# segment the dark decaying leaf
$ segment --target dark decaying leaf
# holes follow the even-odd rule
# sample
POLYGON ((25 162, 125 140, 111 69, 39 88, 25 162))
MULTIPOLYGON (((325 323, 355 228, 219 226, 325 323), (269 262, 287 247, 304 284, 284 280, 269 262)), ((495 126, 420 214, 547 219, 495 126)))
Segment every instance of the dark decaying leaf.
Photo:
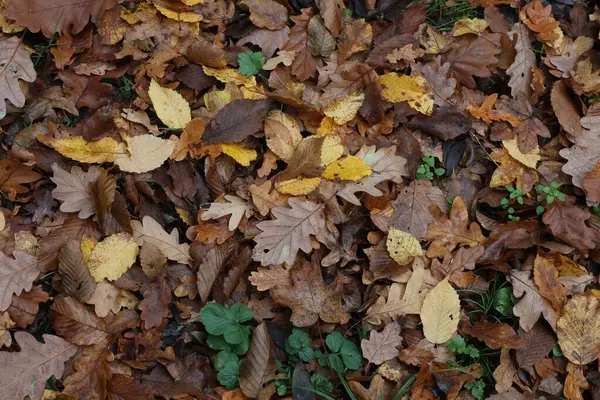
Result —
POLYGON ((247 137, 259 131, 262 127, 264 118, 269 105, 268 101, 264 100, 244 100, 235 100, 224 107, 219 111, 215 118, 211 121, 202 137, 202 142, 215 144, 222 143, 241 142, 247 137))

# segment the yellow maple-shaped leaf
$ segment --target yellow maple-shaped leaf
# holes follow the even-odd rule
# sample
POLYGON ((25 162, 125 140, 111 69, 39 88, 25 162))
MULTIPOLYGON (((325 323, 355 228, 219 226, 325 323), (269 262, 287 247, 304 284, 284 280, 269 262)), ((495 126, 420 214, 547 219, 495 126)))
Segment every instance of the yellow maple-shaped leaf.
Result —
POLYGON ((240 74, 236 69, 230 68, 224 68, 220 69, 204 66, 202 66, 204 72, 208 75, 214 77, 218 80, 225 83, 234 83, 237 85, 242 85, 248 88, 252 88, 256 87, 256 80, 254 76, 245 76, 240 74))
POLYGON ((526 166, 535 169, 537 166, 537 164, 541 159, 539 146, 530 152, 526 153, 521 152, 519 148, 518 142, 518 138, 516 137, 509 140, 503 140, 502 143, 507 151, 512 157, 526 166))
POLYGON ((140 173, 151 171, 161 166, 171 155, 176 145, 177 141, 173 136, 174 140, 165 140, 149 134, 126 138, 126 143, 119 144, 119 151, 115 163, 122 171, 140 173))
POLYGON ((157 10, 162 14, 168 18, 178 21, 192 23, 201 21, 203 19, 202 15, 191 12, 178 12, 162 7, 157 4, 154 4, 157 10))
POLYGON ((119 233, 110 236, 99 243, 92 250, 88 260, 88 266, 91 274, 97 282, 101 282, 105 279, 112 281, 116 280, 133 265, 136 260, 138 254, 139 248, 135 241, 130 235, 123 233, 119 233))
POLYGON ((316 189, 320 185, 321 178, 317 177, 313 178, 307 178, 300 177, 288 180, 276 183, 276 188, 279 193, 292 195, 295 196, 305 195, 310 193, 316 189))
POLYGON ((386 245, 390 257, 400 265, 406 265, 412 262, 414 258, 423 254, 423 251, 418 240, 411 234, 392 227, 389 229, 386 245))
POLYGON ((224 153, 232 158, 238 163, 243 166, 249 166, 251 162, 257 159, 257 151, 240 143, 223 143, 219 146, 221 146, 223 153, 224 153))
POLYGON ((423 332, 426 338, 433 344, 441 344, 446 342, 451 339, 458 327, 460 311, 460 302, 459 297, 455 289, 451 286, 446 278, 438 283, 432 290, 428 292, 424 299, 420 314, 423 327, 423 332))
POLYGON ((326 166, 330 164, 334 161, 338 159, 343 155, 344 151, 344 147, 341 143, 341 138, 336 135, 329 135, 325 137, 321 150, 321 166, 326 166))
POLYGON ((434 101, 432 97, 425 88, 427 81, 421 77, 414 77, 403 75, 398 75, 392 72, 378 77, 378 82, 382 87, 382 97, 386 100, 392 102, 400 102, 407 101, 410 107, 425 115, 430 115, 433 111, 434 101))
POLYGON ((152 79, 148 93, 157 115, 164 124, 170 128, 179 129, 183 129, 191 119, 191 110, 188 103, 179 93, 172 89, 162 87, 154 80, 152 79))
POLYGON ((486 20, 478 18, 468 19, 470 18, 464 18, 459 20, 454 24, 453 31, 453 36, 460 36, 466 34, 479 34, 483 32, 487 28, 489 24, 486 20))
POLYGON ((342 180, 357 181, 371 174, 371 169, 368 163, 363 159, 353 156, 346 156, 329 164, 322 174, 323 179, 335 180, 339 179, 342 180))
POLYGON ((564 307, 563 314, 556 322, 557 330, 558 342, 565 357, 575 364, 580 365, 585 365, 592 362, 597 359, 600 354, 600 314, 598 311, 598 299, 592 296, 578 295, 567 301, 564 307))
POLYGON ((365 94, 359 94, 357 95, 349 95, 334 100, 330 103, 327 106, 324 110, 324 114, 328 117, 332 118, 334 122, 340 125, 346 124, 355 117, 365 98, 365 94))
POLYGON ((82 137, 79 136, 52 140, 50 144, 57 151, 64 156, 83 163, 101 163, 114 161, 117 155, 118 143, 113 139, 108 137, 92 142, 88 142, 82 137))

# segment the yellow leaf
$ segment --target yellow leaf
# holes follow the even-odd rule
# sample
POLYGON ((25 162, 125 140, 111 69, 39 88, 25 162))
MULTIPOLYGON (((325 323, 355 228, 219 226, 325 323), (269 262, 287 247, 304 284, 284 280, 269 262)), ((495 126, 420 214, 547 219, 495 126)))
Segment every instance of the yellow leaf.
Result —
POLYGON ((464 18, 455 22, 453 29, 453 36, 460 36, 466 34, 479 34, 483 32, 487 28, 489 24, 486 20, 478 18, 468 19, 470 18, 464 18))
POLYGON ((347 123, 354 119, 364 100, 365 96, 363 93, 358 95, 349 95, 334 100, 328 104, 324 111, 325 115, 333 119, 337 124, 342 125, 347 123))
POLYGON ((441 344, 446 342, 451 339, 458 327, 460 311, 460 302, 459 297, 455 289, 451 286, 446 278, 438 283, 432 290, 428 292, 424 299, 420 314, 423 327, 423 332, 426 338, 433 344, 441 344))
POLYGON ((342 125, 337 124, 333 119, 327 116, 322 119, 322 120, 318 128, 317 127, 316 135, 322 136, 331 134, 342 127, 342 125))
POLYGON ((146 2, 138 3, 136 8, 132 11, 127 8, 123 7, 120 12, 120 17, 130 25, 134 25, 142 21, 141 15, 156 14, 156 9, 153 4, 146 2))
POLYGON ((510 140, 503 140, 502 142, 505 148, 512 157, 524 165, 533 169, 536 169, 537 163, 541 158, 539 153, 540 151, 538 146, 530 152, 526 153, 522 153, 519 148, 518 142, 518 138, 516 137, 510 140))
POLYGON ((157 115, 164 124, 170 128, 179 129, 183 129, 191 119, 191 110, 187 101, 178 93, 175 90, 161 87, 155 80, 152 79, 148 93, 157 115))
POLYGON ((406 265, 413 261, 414 257, 421 256, 423 252, 418 240, 411 234, 392 227, 389 229, 386 245, 390 257, 400 265, 406 265))
POLYGON ((241 86, 240 89, 244 99, 257 100, 264 99, 268 98, 263 88, 259 86, 241 86))
POLYGON ((353 156, 346 156, 329 164, 321 176, 326 179, 333 180, 337 179, 355 181, 359 180, 371 174, 371 169, 368 163, 363 159, 353 156))
POLYGON ((257 159, 257 152, 253 149, 246 146, 240 143, 223 143, 219 146, 221 146, 223 153, 224 153, 232 158, 242 166, 249 166, 251 162, 257 159))
POLYGON ((243 99, 244 97, 242 93, 238 87, 233 83, 226 83, 224 90, 217 90, 213 88, 204 95, 204 102, 207 108, 210 112, 215 113, 234 100, 243 99))
POLYGON ((183 3, 188 6, 193 6, 201 4, 204 4, 204 0, 179 0, 183 3))
POLYGON ((265 120, 265 127, 264 127, 268 148, 280 158, 287 162, 292 156, 296 148, 303 139, 301 134, 300 127, 292 117, 285 113, 278 110, 273 110, 265 120))
POLYGON ((313 178, 307 178, 300 177, 276 183, 276 188, 279 193, 292 195, 295 196, 305 195, 310 193, 316 189, 320 185, 321 178, 317 177, 313 178))
POLYGON ((138 255, 139 247, 130 235, 123 233, 119 233, 110 236, 99 243, 93 248, 88 261, 88 266, 91 274, 97 282, 101 282, 105 279, 112 281, 116 280, 133 265, 138 255))
POLYGON ((237 85, 242 85, 248 88, 256 87, 256 80, 254 76, 245 76, 240 74, 236 69, 230 68, 226 68, 220 69, 204 66, 202 66, 204 72, 208 75, 214 77, 218 80, 222 82, 227 83, 231 82, 237 85))
POLYGON ((5 221, 6 223, 5 217, 2 211, 0 211, 0 231, 2 231, 5 227, 5 221))
POLYGON ((80 245, 81 251, 83 256, 86 261, 87 262, 88 262, 92 252, 98 242, 95 238, 90 236, 84 235, 81 240, 80 245))
POLYGON ((122 171, 140 173, 151 171, 159 167, 169 158, 176 146, 177 140, 165 140, 149 134, 145 134, 126 138, 126 143, 119 144, 119 153, 116 158, 115 163, 122 171))
POLYGON ((579 295, 568 300, 564 307, 563 314, 556 322, 558 342, 565 357, 570 361, 578 365, 585 365, 592 362, 597 359, 600 353, 600 315, 598 312, 598 299, 591 296, 579 295))
POLYGON ((118 147, 117 143, 114 139, 107 137, 94 142, 87 142, 82 136, 51 140, 51 144, 54 149, 64 156, 80 162, 89 163, 98 163, 111 162, 115 160, 118 147))
POLYGON ((382 92, 382 97, 386 100, 392 102, 398 102, 407 101, 410 107, 425 115, 429 115, 433 112, 434 100, 425 90, 426 80, 421 77, 412 77, 404 75, 399 76, 394 72, 379 76, 378 83, 383 87, 382 92))
POLYGON ((330 164, 334 161, 338 159, 342 156, 344 151, 344 147, 341 143, 341 138, 336 135, 327 135, 324 140, 321 151, 321 166, 326 166, 330 164))
POLYGON ((172 19, 177 21, 188 22, 192 23, 201 21, 203 19, 202 15, 191 12, 178 12, 162 7, 157 4, 153 4, 159 12, 168 18, 172 19))

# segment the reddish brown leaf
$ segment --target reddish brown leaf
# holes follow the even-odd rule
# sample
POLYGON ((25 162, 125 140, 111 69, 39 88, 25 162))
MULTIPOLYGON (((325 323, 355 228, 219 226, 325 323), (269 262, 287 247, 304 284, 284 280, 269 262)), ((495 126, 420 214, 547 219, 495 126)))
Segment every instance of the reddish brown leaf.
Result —
POLYGON ((164 318, 168 317, 169 311, 168 307, 171 301, 171 292, 163 276, 156 281, 147 284, 142 287, 141 292, 144 298, 137 307, 142 311, 141 318, 144 323, 145 328, 148 329, 161 326, 164 318))
POLYGON ((291 73, 301 81, 305 81, 316 74, 317 65, 317 61, 311 53, 308 47, 308 26, 310 21, 314 14, 311 8, 305 8, 301 10, 302 14, 298 16, 292 16, 290 17, 295 24, 290 31, 290 38, 283 50, 297 52, 291 67, 291 73))
POLYGON ((505 323, 495 324, 497 323, 478 322, 471 324, 469 323, 462 327, 463 332, 480 340, 485 342, 487 346, 493 349, 506 348, 521 348, 525 345, 523 339, 516 333, 514 329, 505 323))

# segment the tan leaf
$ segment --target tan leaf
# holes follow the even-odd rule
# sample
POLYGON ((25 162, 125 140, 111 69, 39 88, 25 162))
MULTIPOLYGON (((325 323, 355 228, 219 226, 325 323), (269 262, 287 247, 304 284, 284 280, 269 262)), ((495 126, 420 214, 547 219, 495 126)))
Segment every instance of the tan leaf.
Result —
POLYGON ((257 271, 252 271, 249 280, 259 291, 264 291, 269 290, 276 286, 291 286, 292 282, 290 276, 290 269, 287 269, 282 266, 272 265, 266 268, 259 267, 257 271))
POLYGON ((342 28, 342 13, 345 7, 343 0, 316 0, 317 7, 319 8, 320 14, 324 21, 324 23, 328 30, 335 36, 339 35, 342 28))
POLYGON ((94 305, 96 315, 102 318, 104 318, 108 316, 110 312, 116 314, 124 307, 134 308, 138 301, 132 294, 124 290, 120 289, 106 281, 104 281, 97 284, 96 288, 87 303, 87 304, 94 305))
POLYGON ((260 391, 268 379, 267 377, 277 369, 271 358, 271 339, 265 323, 263 322, 254 330, 248 353, 244 358, 241 364, 239 381, 241 389, 245 395, 251 398, 257 398, 260 391))
POLYGON ((266 216, 273 207, 282 207, 287 205, 289 196, 281 194, 276 190, 272 190, 272 185, 271 181, 266 181, 259 185, 255 184, 249 185, 249 190, 252 196, 252 201, 257 210, 262 216, 266 216))
POLYGON ((208 247, 196 242, 192 244, 190 251, 193 259, 198 267, 197 276, 197 280, 198 292, 203 302, 207 301, 213 286, 218 275, 224 266, 226 261, 232 256, 235 247, 230 240, 222 244, 208 247))
POLYGON ((9 329, 16 325, 14 321, 12 321, 8 312, 3 312, 5 313, 0 313, 0 349, 3 347, 10 347, 12 343, 12 338, 9 329))
POLYGON ((364 338, 361 342, 362 355, 372 364, 379 365, 398 356, 398 351, 397 347, 401 345, 402 341, 402 337, 400 335, 400 326, 394 322, 385 326, 383 330, 380 333, 373 329, 370 333, 369 339, 364 338))
POLYGON ((505 348, 509 349, 514 348, 523 348, 524 346, 523 338, 518 335, 512 327, 505 323, 498 323, 477 322, 473 323, 468 323, 463 326, 462 331, 467 334, 478 339, 479 340, 484 341, 487 346, 493 349, 505 348))
POLYGON ((250 19, 254 25, 260 28, 266 28, 272 30, 276 30, 285 28, 288 17, 287 9, 282 5, 272 0, 243 0, 242 3, 250 9, 250 19))
MULTIPOLYGON (((0 72, 0 119, 4 118, 7 114, 5 99, 8 99, 15 107, 23 107, 25 104, 25 95, 21 89, 19 83, 20 79, 26 82, 33 82, 36 77, 36 72, 33 64, 22 40, 16 36, 7 37, 3 36, 0 40, 0 65, 2 65, 0 72)), ((3 9, 3 13, 7 11, 3 9)))
POLYGON ((173 229, 169 235, 159 223, 149 216, 144 216, 142 223, 133 220, 131 224, 134 231, 134 238, 138 245, 142 245, 146 242, 150 243, 156 247, 169 259, 185 264, 191 264, 191 259, 189 253, 189 244, 180 244, 177 230, 173 229))
POLYGON ((518 93, 523 92, 530 98, 532 91, 531 85, 533 76, 532 68, 537 64, 536 56, 533 51, 532 44, 532 38, 529 30, 521 23, 515 23, 508 34, 515 43, 515 47, 516 55, 514 61, 506 71, 510 77, 508 84, 511 89, 511 94, 514 98, 518 93))
POLYGON ((445 343, 452 338, 458 326, 460 310, 460 301, 458 295, 447 279, 441 281, 430 291, 425 296, 420 314, 423 327, 423 332, 426 338, 431 342, 435 344, 445 343))
POLYGON ((530 331, 538 320, 542 313, 551 326, 555 326, 557 317, 558 317, 550 302, 542 297, 537 290, 533 281, 530 277, 530 271, 524 271, 512 270, 510 273, 510 280, 512 284, 514 296, 521 299, 513 306, 513 312, 515 316, 519 317, 519 324, 526 332, 530 331))
POLYGON ((303 176, 309 178, 316 177, 321 173, 323 145, 326 137, 322 136, 310 136, 303 139, 296 148, 288 162, 288 167, 281 173, 277 175, 277 181, 284 181, 297 178, 299 176, 303 176))
POLYGON ((14 336, 21 350, 17 352, 0 352, 0 386, 15 399, 23 399, 26 395, 34 399, 39 399, 43 393, 46 380, 52 376, 62 376, 64 369, 64 363, 78 351, 76 346, 57 336, 46 334, 42 335, 43 343, 39 342, 30 334, 19 330, 14 336))
POLYGON ((114 162, 122 171, 138 173, 148 172, 160 167, 172 154, 176 145, 176 141, 162 139, 149 134, 127 138, 126 143, 120 143, 117 156, 114 162))
POLYGON ((561 126, 566 132, 573 136, 577 136, 581 135, 583 129, 580 122, 581 118, 581 113, 578 105, 571 99, 571 92, 565 81, 559 80, 553 85, 551 93, 551 101, 552 107, 561 126))
POLYGON ((299 261, 290 270, 291 286, 276 286, 271 289, 271 296, 275 301, 292 309, 291 322, 298 327, 307 327, 312 325, 320 319, 324 322, 346 324, 349 320, 349 315, 342 304, 342 277, 338 276, 331 284, 325 286, 321 273, 321 267, 315 262, 299 261))
POLYGON ((79 242, 71 239, 61 250, 59 254, 59 264, 58 268, 62 279, 62 288, 66 294, 73 297, 82 302, 86 302, 92 295, 96 287, 96 283, 94 279, 91 275, 86 262, 81 251, 81 247, 79 242))
POLYGON ((560 313, 562 309, 563 305, 566 300, 566 290, 564 285, 558 281, 559 273, 552 261, 539 254, 535 257, 534 270, 534 281, 539 291, 539 294, 550 302, 555 310, 560 313))
POLYGON ((225 195, 225 200, 229 201, 226 203, 213 202, 208 210, 201 215, 201 220, 205 221, 211 219, 217 219, 230 214, 229 225, 229 230, 232 231, 236 230, 244 215, 248 218, 252 215, 252 206, 242 199, 236 196, 229 195, 225 195))
POLYGON ((267 140, 267 145, 269 149, 287 163, 293 155, 296 148, 303 139, 301 133, 300 128, 296 121, 289 115, 278 110, 273 110, 265 120, 265 133, 267 140))
POLYGON ((20 251, 14 251, 12 259, 2 252, 0 252, 0 311, 4 311, 8 309, 11 303, 13 294, 20 295, 23 290, 27 291, 31 290, 34 281, 40 272, 40 268, 36 257, 20 251))
POLYGON ((94 247, 87 262, 91 274, 97 282, 101 282, 105 279, 112 281, 116 280, 131 267, 136 260, 139 252, 139 247, 130 235, 121 233, 112 235, 108 237, 94 247))
POLYGON ((398 230, 392 227, 389 231, 386 243, 386 246, 391 258, 401 266, 409 264, 415 257, 423 255, 423 251, 417 239, 409 233, 398 230))
POLYGON ((108 337, 108 332, 102 320, 96 315, 87 310, 83 305, 76 300, 70 297, 63 297, 55 300, 51 308, 52 312, 52 325, 56 332, 70 342, 79 345, 93 345, 97 343, 105 341, 108 337))
POLYGON ((501 351, 500 359, 500 363, 493 373, 496 383, 495 388, 498 393, 505 393, 512 387, 513 381, 516 375, 517 371, 513 363, 510 353, 509 349, 503 348, 501 351))
POLYGON ((565 305, 563 314, 556 322, 557 330, 558 342, 563 353, 567 359, 573 363, 579 365, 585 365, 592 362, 597 359, 600 354, 600 316, 598 313, 598 299, 592 296, 579 295, 568 300, 565 305))

